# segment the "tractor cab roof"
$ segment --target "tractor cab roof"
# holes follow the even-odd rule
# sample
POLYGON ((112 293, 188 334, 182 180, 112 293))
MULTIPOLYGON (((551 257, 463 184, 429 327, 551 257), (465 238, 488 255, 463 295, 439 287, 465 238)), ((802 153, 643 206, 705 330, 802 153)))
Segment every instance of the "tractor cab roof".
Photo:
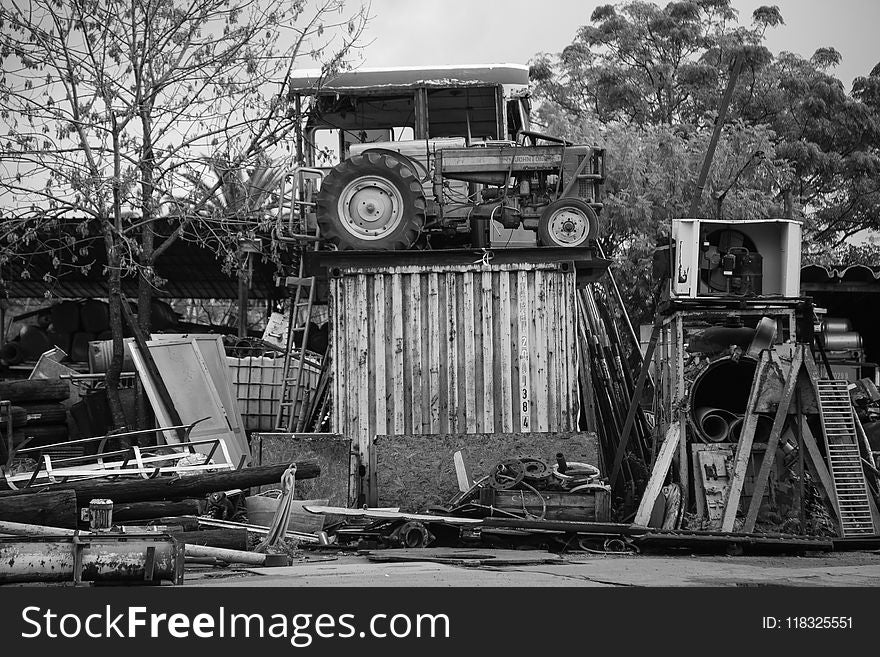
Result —
POLYGON ((504 63, 499 64, 379 68, 366 68, 340 73, 331 78, 323 78, 320 69, 298 71, 291 79, 289 85, 289 95, 356 95, 428 88, 453 88, 498 86, 527 88, 529 81, 529 68, 524 65, 504 63))

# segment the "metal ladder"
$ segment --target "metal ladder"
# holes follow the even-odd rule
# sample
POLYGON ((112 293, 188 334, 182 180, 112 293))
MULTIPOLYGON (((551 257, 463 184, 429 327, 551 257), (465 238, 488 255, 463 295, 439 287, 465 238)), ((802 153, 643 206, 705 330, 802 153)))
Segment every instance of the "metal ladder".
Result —
MULTIPOLYGON (((280 401, 276 417, 276 431, 301 432, 306 419, 305 412, 309 404, 304 393, 303 383, 306 360, 306 347, 309 335, 309 327, 315 295, 315 277, 288 277, 284 280, 288 288, 295 288, 291 301, 280 401), (301 336, 299 351, 295 353, 297 336, 301 336), (305 308, 305 313, 299 312, 305 308), (299 404, 299 413, 296 412, 299 404)), ((300 275, 303 268, 301 264, 300 275)))
POLYGON ((834 483, 843 537, 873 535, 875 530, 856 433, 855 422, 847 381, 821 379, 816 382, 822 427, 825 438, 831 476, 834 483))

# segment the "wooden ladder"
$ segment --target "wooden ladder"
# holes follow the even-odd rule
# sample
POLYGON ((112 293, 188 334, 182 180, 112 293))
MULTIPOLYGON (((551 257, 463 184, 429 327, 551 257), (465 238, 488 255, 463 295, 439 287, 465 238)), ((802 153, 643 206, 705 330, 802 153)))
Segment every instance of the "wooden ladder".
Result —
MULTIPOLYGON (((296 277, 286 277, 287 288, 294 288, 290 309, 280 401, 276 415, 276 431, 301 432, 306 420, 306 411, 309 404, 305 394, 304 377, 309 329, 315 297, 315 276, 307 277, 301 275, 296 277), (299 338, 300 350, 296 351, 297 338, 299 338)), ((302 275, 302 263, 299 270, 302 275)))
POLYGON ((821 420, 831 474, 834 485, 843 537, 873 535, 876 530, 872 517, 866 482, 862 465, 851 401, 847 381, 821 379, 816 382, 821 420))

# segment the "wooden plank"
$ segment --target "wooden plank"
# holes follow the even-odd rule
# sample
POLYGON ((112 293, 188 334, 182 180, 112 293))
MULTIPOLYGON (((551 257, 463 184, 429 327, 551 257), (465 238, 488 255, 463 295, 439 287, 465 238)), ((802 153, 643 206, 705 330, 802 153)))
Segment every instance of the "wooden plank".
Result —
POLYGON ((463 493, 469 491, 473 485, 473 479, 466 465, 461 449, 453 453, 453 458, 455 470, 459 491, 463 493))
POLYGON ((681 314, 676 314, 675 323, 675 342, 677 351, 675 363, 676 367, 677 383, 676 406, 678 410, 678 422, 681 428, 678 454, 679 458, 679 477, 681 496, 681 508, 688 509, 690 485, 690 473, 688 465, 687 443, 688 425, 686 417, 686 401, 687 395, 685 387, 684 356, 684 340, 683 319, 681 314))
POLYGON ((458 365, 459 361, 458 355, 460 335, 459 337, 458 294, 458 287, 455 273, 450 272, 446 274, 444 282, 446 291, 447 315, 447 326, 446 330, 447 340, 447 399, 448 405, 447 412, 449 432, 456 433, 463 430, 463 426, 459 421, 458 365))
POLYGON ((610 477, 610 484, 614 486, 621 467, 626 448, 632 431, 636 414, 641 402, 641 397, 661 329, 661 317, 658 313, 655 317, 651 335, 633 393, 625 420, 610 477))
POLYGON ((547 365, 548 387, 548 406, 551 410, 549 420, 551 429, 566 430, 570 427, 567 420, 569 410, 564 398, 564 389, 568 382, 563 375, 563 369, 566 356, 563 306, 560 297, 564 290, 563 275, 559 272, 553 272, 547 275, 547 334, 548 348, 547 365))
POLYGON ((534 386, 534 403, 537 431, 542 432, 547 431, 549 427, 549 416, 552 410, 549 405, 548 393, 547 360, 547 346, 550 340, 547 327, 546 304, 547 291, 546 286, 546 278, 543 271, 538 270, 532 273, 534 288, 534 310, 535 346, 533 353, 535 368, 533 376, 534 386))
POLYGON ((388 432, 387 390, 386 385, 386 314, 385 275, 377 274, 373 279, 373 292, 372 296, 373 306, 372 340, 373 348, 373 377, 375 388, 375 431, 379 434, 384 434, 388 432))
POLYGON ((647 526, 655 503, 663 485, 680 441, 681 427, 677 420, 670 425, 660 449, 653 469, 639 505, 634 521, 635 525, 647 526))
POLYGON ((341 310, 344 305, 344 286, 341 278, 331 278, 330 315, 332 319, 331 326, 331 333, 329 337, 332 350, 332 371, 334 391, 331 430, 335 432, 347 431, 344 421, 344 402, 347 385, 346 369, 347 363, 343 356, 343 349, 347 314, 341 310))
POLYGON ((840 521, 839 512, 834 483, 824 459, 819 450, 815 437, 809 427, 808 423, 802 423, 802 438, 808 454, 810 458, 808 462, 812 464, 813 470, 820 481, 830 502, 839 523, 840 521))
POLYGON ((530 349, 531 351, 528 277, 527 272, 521 270, 517 275, 517 297, 518 303, 517 320, 519 379, 517 391, 517 401, 519 408, 519 431, 525 433, 532 432, 531 407, 531 394, 530 349))
POLYGON ((392 302, 391 306, 392 320, 392 334, 389 341, 392 346, 393 384, 393 427, 394 433, 405 433, 405 414, 404 401, 405 397, 404 376, 404 348, 403 307, 403 298, 402 281, 400 275, 392 275, 392 302))
POLYGON ((476 383, 475 323, 474 308, 474 272, 468 272, 464 274, 462 293, 462 310, 464 322, 462 328, 464 332, 465 360, 463 364, 465 381, 465 427, 468 434, 477 432, 476 383))
MULTIPOLYGON (((440 333, 439 278, 437 272, 431 272, 428 277, 428 321, 429 361, 429 432, 438 433, 441 429, 441 415, 440 402, 442 395, 440 377, 440 333)), ((377 431, 377 433, 386 433, 383 431, 377 431)))
POLYGON ((703 485, 703 478, 700 472, 701 466, 699 455, 702 445, 691 444, 691 466, 694 473, 695 499, 695 505, 698 518, 703 519, 707 519, 707 512, 705 496, 705 489, 703 485))
POLYGON ((422 384, 423 370, 421 305, 421 276, 417 274, 412 274, 409 279, 410 294, 408 299, 409 303, 408 323, 405 327, 409 334, 406 343, 409 347, 410 389, 410 395, 411 433, 424 433, 422 410, 422 384))
POLYGON ((769 369, 770 358, 768 349, 761 352, 760 360, 756 368, 743 422, 743 427, 737 445, 733 468, 733 474, 722 520, 721 531, 732 533, 752 449, 758 416, 755 411, 755 405, 761 390, 765 374, 769 369))
POLYGON ((800 377, 803 361, 803 345, 798 345, 794 355, 782 395, 767 442, 767 446, 764 458, 754 483, 754 489, 747 512, 742 531, 749 533, 753 531, 770 472, 785 422, 791 406, 792 397, 800 377))
POLYGON ((480 356, 482 361, 483 379, 483 410, 478 431, 489 433, 496 431, 494 414, 495 400, 495 379, 493 368, 495 359, 494 344, 494 323, 492 275, 491 271, 484 271, 481 275, 481 318, 482 352, 480 356))
POLYGON ((360 275, 356 277, 355 300, 357 311, 356 336, 358 382, 357 391, 357 412, 359 425, 365 429, 359 436, 358 450, 362 454, 366 454, 370 448, 370 438, 375 435, 376 425, 376 420, 371 408, 370 389, 370 381, 375 375, 371 370, 370 365, 372 350, 368 322, 368 301, 367 276, 360 275))
POLYGON ((513 347, 511 343, 511 338, 513 334, 511 323, 511 305, 513 301, 510 290, 510 273, 502 271, 499 275, 499 283, 498 287, 500 300, 499 309, 499 335, 495 336, 500 354, 500 370, 499 374, 500 384, 501 423, 500 428, 502 432, 511 433, 518 424, 514 419, 516 409, 514 405, 512 383, 513 372, 512 367, 512 357, 513 347))

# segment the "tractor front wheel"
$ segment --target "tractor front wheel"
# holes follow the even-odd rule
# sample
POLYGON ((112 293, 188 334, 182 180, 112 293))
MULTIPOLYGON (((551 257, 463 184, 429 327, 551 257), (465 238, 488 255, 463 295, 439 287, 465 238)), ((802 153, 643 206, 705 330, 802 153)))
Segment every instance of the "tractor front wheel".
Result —
POLYGON ((421 184, 416 174, 404 159, 392 153, 367 153, 350 157, 334 167, 324 180, 317 198, 317 219, 323 236, 342 250, 388 250, 407 249, 414 244, 425 222, 426 204, 421 184))
POLYGON ((538 238, 541 245, 556 247, 576 247, 583 246, 590 240, 595 238, 598 230, 598 219, 593 209, 585 202, 579 199, 571 198, 564 198, 556 201, 547 206, 539 219, 538 230, 538 238))

